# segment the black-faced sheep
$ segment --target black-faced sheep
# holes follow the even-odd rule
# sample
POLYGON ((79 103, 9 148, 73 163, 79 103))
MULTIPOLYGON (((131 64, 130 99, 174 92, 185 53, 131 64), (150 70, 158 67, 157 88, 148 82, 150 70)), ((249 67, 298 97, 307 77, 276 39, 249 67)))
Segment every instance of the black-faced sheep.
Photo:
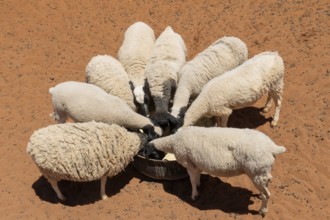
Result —
POLYGON ((187 111, 184 117, 184 122, 183 126, 190 126, 195 124, 198 119, 205 117, 216 116, 218 126, 226 127, 228 119, 233 109, 239 109, 250 105, 257 101, 263 94, 268 94, 268 99, 263 112, 268 112, 270 108, 272 99, 274 100, 276 107, 275 114, 271 123, 272 126, 276 126, 278 122, 282 99, 284 71, 284 64, 282 59, 277 52, 263 52, 248 60, 236 68, 229 71, 224 74, 213 79, 204 86, 200 94, 193 102, 187 111))
POLYGON ((179 73, 179 82, 175 94, 171 114, 177 118, 182 118, 188 105, 189 101, 195 99, 200 92, 203 86, 212 79, 238 66, 246 60, 248 56, 248 51, 244 42, 235 37, 224 37, 219 39, 203 51, 195 56, 192 60, 186 63, 181 69, 179 73))
POLYGON ((52 96, 52 101, 54 112, 52 116, 55 121, 59 123, 64 123, 68 117, 72 118, 75 122, 85 122, 94 121, 120 125, 126 128, 135 130, 142 129, 147 133, 150 139, 153 139, 162 135, 162 129, 159 127, 154 125, 150 119, 137 113, 127 105, 127 103, 118 97, 110 95, 102 89, 95 85, 81 82, 68 81, 59 84, 49 89, 49 92, 52 96))
POLYGON ((194 127, 185 127, 179 129, 175 134, 153 140, 143 149, 144 155, 147 155, 155 149, 174 154, 178 163, 186 168, 190 177, 192 188, 192 193, 191 197, 194 201, 198 196, 197 188, 200 184, 200 178, 201 172, 205 172, 211 175, 218 176, 235 176, 245 174, 249 177, 260 192, 260 196, 262 200, 262 204, 259 213, 264 216, 267 211, 267 206, 270 193, 267 187, 272 177, 271 172, 272 167, 275 161, 275 155, 285 152, 287 150, 282 146, 278 146, 266 135, 258 131, 250 129, 224 128, 212 127, 214 128, 194 127))
POLYGON ((141 109, 143 115, 147 116, 149 114, 147 106, 149 97, 147 96, 146 89, 146 83, 145 68, 147 61, 151 54, 151 52, 155 42, 155 36, 154 32, 152 28, 146 24, 142 22, 136 22, 127 28, 124 35, 124 39, 122 44, 118 52, 118 58, 124 67, 132 84, 133 93, 137 102, 140 106, 140 111, 141 109))

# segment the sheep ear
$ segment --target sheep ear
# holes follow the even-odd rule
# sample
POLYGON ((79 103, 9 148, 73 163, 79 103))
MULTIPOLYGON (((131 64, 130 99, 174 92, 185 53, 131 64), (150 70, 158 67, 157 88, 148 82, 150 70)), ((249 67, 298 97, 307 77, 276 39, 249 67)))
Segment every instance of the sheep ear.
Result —
POLYGON ((170 114, 169 115, 168 120, 170 128, 171 131, 176 129, 180 126, 180 122, 179 119, 176 118, 170 114))
POLYGON ((152 153, 156 150, 153 144, 150 143, 148 144, 140 150, 139 154, 144 157, 149 158, 150 155, 152 155, 152 153))
POLYGON ((147 134, 148 137, 148 141, 150 141, 159 137, 159 136, 155 131, 153 126, 151 125, 147 125, 142 128, 142 129, 145 134, 147 134))

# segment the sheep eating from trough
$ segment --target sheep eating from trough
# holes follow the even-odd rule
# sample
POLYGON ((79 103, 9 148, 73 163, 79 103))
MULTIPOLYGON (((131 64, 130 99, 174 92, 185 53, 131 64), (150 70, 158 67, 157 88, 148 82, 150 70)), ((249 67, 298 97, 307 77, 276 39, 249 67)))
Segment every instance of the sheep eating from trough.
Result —
POLYGON ((200 94, 193 102, 185 114, 183 126, 190 126, 195 124, 197 120, 205 116, 207 117, 216 116, 218 126, 226 127, 228 119, 233 109, 239 109, 250 105, 257 101, 263 95, 268 93, 268 97, 264 112, 268 112, 271 106, 272 99, 274 100, 276 107, 274 116, 271 125, 275 127, 278 123, 282 99, 284 71, 284 64, 282 59, 277 52, 263 52, 246 61, 241 65, 213 79, 204 86, 200 94))
POLYGON ((145 134, 129 132, 126 129, 114 124, 112 125, 92 121, 84 123, 71 123, 51 125, 45 128, 40 129, 34 132, 29 141, 27 147, 27 152, 35 163, 43 175, 49 182, 60 200, 67 200, 58 187, 58 181, 63 180, 67 180, 80 182, 91 181, 101 179, 101 186, 100 195, 102 199, 107 199, 105 189, 107 177, 112 177, 123 171, 140 149, 144 146, 147 141, 145 134))
POLYGON ((179 82, 175 94, 171 113, 174 117, 182 119, 188 105, 189 101, 195 99, 200 92, 202 88, 207 82, 229 70, 235 68, 246 60, 248 56, 248 51, 244 42, 235 37, 222 37, 215 42, 184 65, 179 72, 179 82))
POLYGON ((198 196, 197 188, 200 184, 200 176, 202 171, 218 177, 225 176, 230 177, 245 174, 249 177, 260 192, 262 203, 259 213, 264 216, 267 211, 267 206, 270 193, 267 187, 272 177, 271 172, 272 167, 275 161, 275 155, 286 152, 285 147, 276 145, 268 136, 258 131, 250 129, 224 128, 213 127, 209 128, 191 126, 189 127, 180 128, 175 134, 168 136, 156 139, 148 143, 146 147, 142 149, 145 156, 147 156, 156 149, 169 153, 173 153, 180 164, 186 168, 190 177, 192 192, 191 198, 195 200, 198 196))
POLYGON ((126 102, 119 98, 111 95, 95 85, 81 82, 68 81, 59 84, 49 89, 49 92, 52 96, 52 101, 54 112, 52 116, 55 121, 59 123, 63 123, 67 120, 68 116, 76 122, 85 122, 94 121, 120 125, 128 129, 132 129, 136 130, 141 129, 148 134, 149 139, 153 139, 162 135, 162 129, 159 127, 154 125, 150 119, 137 113, 131 108, 127 104, 126 102))
POLYGON ((157 39, 154 46, 150 57, 147 62, 145 71, 151 95, 155 104, 155 112, 151 116, 154 122, 162 127, 170 122, 176 122, 175 118, 169 113, 168 109, 171 97, 175 92, 177 84, 177 74, 186 61, 186 46, 181 36, 174 32, 172 28, 169 25, 160 35, 157 39))
POLYGON ((127 28, 124 35, 124 39, 122 44, 118 52, 118 58, 124 67, 132 84, 133 93, 137 102, 140 106, 140 109, 145 116, 149 115, 148 106, 149 98, 147 92, 146 94, 147 89, 145 72, 145 68, 147 61, 151 54, 155 41, 155 36, 154 32, 152 28, 146 24, 142 22, 136 22, 127 28))
POLYGON ((118 97, 125 101, 133 110, 136 110, 136 106, 134 102, 134 96, 130 87, 129 80, 128 76, 124 68, 120 62, 116 59, 109 55, 97 55, 92 58, 89 62, 86 67, 86 82, 93 84, 101 88, 110 94, 118 97))

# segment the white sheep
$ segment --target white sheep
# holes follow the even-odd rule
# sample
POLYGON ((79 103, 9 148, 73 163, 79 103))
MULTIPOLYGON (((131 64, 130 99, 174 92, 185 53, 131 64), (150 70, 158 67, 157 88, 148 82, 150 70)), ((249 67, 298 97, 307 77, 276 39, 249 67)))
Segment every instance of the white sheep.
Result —
POLYGON ((135 130, 142 129, 148 134, 150 139, 155 138, 163 133, 160 127, 154 125, 150 119, 137 113, 127 105, 127 103, 118 97, 110 95, 102 89, 95 85, 81 82, 68 81, 59 84, 49 89, 49 92, 52 96, 52 101, 54 112, 52 116, 55 121, 59 123, 65 123, 68 117, 72 118, 76 122, 85 122, 94 121, 120 125, 126 128, 135 130))
POLYGON ((101 179, 101 188, 100 195, 102 199, 106 199, 105 186, 108 177, 112 177, 123 171, 140 149, 147 141, 145 135, 127 131, 127 130, 115 124, 111 125, 101 123, 93 122, 83 123, 71 123, 51 125, 45 128, 40 129, 34 132, 29 141, 27 147, 27 152, 35 163, 43 175, 49 182, 60 200, 66 200, 58 186, 58 181, 63 180, 67 180, 81 182, 101 179))
POLYGON ((245 174, 249 177, 260 192, 260 196, 262 200, 262 204, 259 213, 264 216, 267 211, 267 206, 268 200, 271 195, 267 187, 272 177, 270 172, 275 161, 275 155, 282 153, 286 151, 285 147, 276 145, 268 136, 258 131, 250 129, 224 128, 212 127, 213 128, 197 127, 192 126, 188 127, 180 128, 175 134, 153 140, 143 149, 146 156, 155 149, 174 154, 178 163, 186 168, 190 177, 192 192, 191 198, 195 200, 198 196, 197 188, 200 184, 200 176, 202 171, 218 177, 225 176, 230 177, 245 174))
POLYGON ((193 100, 200 92, 202 88, 207 82, 229 70, 235 68, 246 60, 248 56, 248 51, 244 42, 235 37, 222 37, 192 59, 183 66, 179 73, 179 82, 175 94, 171 114, 177 118, 182 118, 190 99, 193 100))
POLYGON ((146 65, 145 72, 147 79, 151 95, 155 104, 155 111, 152 116, 154 122, 160 124, 166 124, 173 117, 168 111, 169 104, 171 97, 175 90, 177 86, 177 75, 179 71, 186 61, 186 47, 184 42, 181 36, 173 31, 173 30, 169 25, 160 35, 157 39, 154 46, 152 51, 151 56, 148 60, 146 65))
POLYGON ((282 98, 281 94, 282 94, 284 84, 283 80, 284 74, 284 64, 282 59, 277 52, 264 52, 255 56, 236 68, 227 72, 224 74, 215 78, 205 85, 198 97, 196 98, 187 111, 184 117, 184 122, 183 126, 187 126, 194 125, 199 118, 206 116, 216 116, 218 126, 226 127, 228 119, 233 109, 239 109, 250 105, 257 101, 263 95, 268 93, 268 99, 263 112, 268 112, 270 108, 272 99, 274 100, 276 107, 275 114, 271 123, 272 126, 276 126, 278 122, 282 98))
POLYGON ((146 97, 145 89, 146 83, 145 68, 147 61, 151 54, 151 52, 155 42, 155 36, 154 32, 152 28, 146 24, 142 22, 137 22, 129 26, 124 35, 124 39, 122 44, 118 52, 118 58, 124 67, 132 84, 133 88, 133 93, 138 104, 139 103, 144 115, 148 115, 149 114, 147 106, 145 99, 148 99, 150 97, 146 97))
POLYGON ((112 56, 108 55, 98 55, 93 57, 89 62, 86 67, 86 82, 93 84, 101 88, 110 94, 118 97, 122 99, 134 110, 136 110, 136 106, 134 102, 134 97, 132 91, 130 87, 129 80, 128 76, 124 68, 120 62, 112 56))

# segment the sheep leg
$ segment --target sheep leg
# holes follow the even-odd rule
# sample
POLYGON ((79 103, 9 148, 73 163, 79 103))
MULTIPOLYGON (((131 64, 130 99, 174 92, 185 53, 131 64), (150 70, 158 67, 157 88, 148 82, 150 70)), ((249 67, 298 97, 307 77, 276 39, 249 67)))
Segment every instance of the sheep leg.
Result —
MULTIPOLYGON (((227 124, 230 116, 232 112, 232 109, 226 109, 225 112, 222 113, 220 117, 221 118, 220 122, 220 126, 223 127, 227 127, 227 124)), ((217 124, 219 127, 219 123, 217 119, 217 124)))
POLYGON ((271 194, 267 187, 270 181, 271 177, 271 175, 269 174, 264 175, 256 176, 253 180, 254 185, 255 185, 260 192, 259 197, 261 198, 262 202, 262 204, 259 210, 259 214, 263 215, 261 216, 265 216, 265 215, 268 210, 268 201, 271 195, 271 194))
POLYGON ((104 200, 108 198, 105 191, 105 188, 107 180, 107 176, 106 175, 102 177, 101 180, 101 188, 100 195, 102 200, 104 200))
POLYGON ((51 185, 53 189, 56 193, 58 198, 63 201, 67 200, 66 199, 66 198, 61 192, 58 186, 58 181, 57 181, 53 179, 48 178, 48 181, 51 185))
POLYGON ((53 119, 56 122, 60 124, 61 123, 65 123, 68 117, 68 116, 67 112, 63 111, 61 111, 53 110, 55 111, 51 114, 50 115, 53 119))
POLYGON ((189 175, 192 188, 192 193, 191 198, 192 200, 196 200, 197 199, 199 194, 197 190, 197 187, 200 186, 200 179, 201 171, 194 166, 192 165, 188 165, 186 168, 189 175))
POLYGON ((275 113, 272 121, 271 124, 273 127, 277 126, 279 118, 280 110, 281 109, 282 97, 280 92, 274 92, 272 95, 273 100, 274 98, 275 106, 275 113))
POLYGON ((272 99, 272 98, 270 94, 268 94, 268 98, 267 99, 266 104, 263 110, 263 113, 265 113, 269 112, 270 108, 271 108, 272 102, 271 103, 272 99))

